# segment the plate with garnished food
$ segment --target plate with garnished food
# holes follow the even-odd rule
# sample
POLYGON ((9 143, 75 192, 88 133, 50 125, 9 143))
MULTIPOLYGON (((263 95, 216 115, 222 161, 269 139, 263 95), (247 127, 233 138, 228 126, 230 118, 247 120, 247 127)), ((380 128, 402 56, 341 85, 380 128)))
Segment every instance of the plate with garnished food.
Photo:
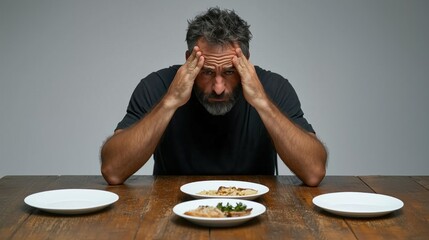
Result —
POLYGON ((210 180, 206 181, 200 181, 188 183, 181 186, 180 189, 182 192, 191 196, 198 199, 203 198, 232 198, 237 199, 252 200, 257 198, 265 194, 269 191, 269 188, 264 185, 256 183, 244 181, 220 180, 210 180))
POLYGON ((240 225, 262 214, 266 211, 266 207, 259 203, 252 201, 239 199, 212 198, 208 199, 200 199, 183 202, 177 205, 173 208, 173 212, 177 215, 189 221, 198 225, 210 227, 230 227, 240 225))

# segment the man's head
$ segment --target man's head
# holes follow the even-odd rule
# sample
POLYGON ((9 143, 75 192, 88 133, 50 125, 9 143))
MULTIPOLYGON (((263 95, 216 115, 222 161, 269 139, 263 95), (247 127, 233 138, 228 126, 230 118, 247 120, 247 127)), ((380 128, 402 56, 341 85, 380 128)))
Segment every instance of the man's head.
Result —
POLYGON ((209 43, 219 45, 225 45, 237 43, 247 58, 249 58, 249 43, 252 37, 252 35, 249 29, 250 25, 242 19, 232 10, 222 10, 218 7, 214 8, 209 8, 206 12, 196 16, 193 20, 188 20, 188 28, 186 37, 186 41, 188 46, 188 51, 191 52, 193 48, 201 37, 205 38, 209 43))
POLYGON ((249 42, 252 36, 249 27, 251 27, 233 11, 216 8, 210 8, 208 11, 187 22, 189 23, 186 39, 188 46, 188 56, 195 46, 198 46, 204 57, 204 66, 195 80, 194 91, 198 99, 208 112, 214 115, 223 115, 230 111, 235 104, 241 90, 240 77, 232 63, 232 59, 236 54, 235 49, 240 47, 245 56, 249 59, 249 42))

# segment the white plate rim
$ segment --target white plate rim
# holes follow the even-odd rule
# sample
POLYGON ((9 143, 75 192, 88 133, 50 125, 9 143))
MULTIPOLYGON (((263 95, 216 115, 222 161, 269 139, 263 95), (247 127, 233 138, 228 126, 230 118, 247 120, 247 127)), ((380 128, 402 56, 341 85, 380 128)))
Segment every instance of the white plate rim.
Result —
POLYGON ((215 227, 229 227, 238 225, 246 222, 266 212, 266 207, 260 203, 253 201, 241 199, 236 199, 232 198, 228 199, 224 198, 206 198, 204 199, 199 199, 187 201, 178 204, 173 207, 173 211, 176 215, 185 219, 191 222, 202 226, 215 227), (203 205, 212 206, 216 206, 220 201, 224 204, 229 203, 234 206, 240 202, 244 204, 249 208, 252 208, 251 214, 246 216, 239 217, 223 218, 210 218, 190 216, 184 214, 184 212, 195 209, 199 206, 203 205))
POLYGON ((97 211, 110 205, 118 201, 119 197, 116 193, 108 191, 96 189, 82 189, 74 188, 72 189, 59 189, 43 191, 31 194, 24 198, 24 202, 28 205, 35 208, 48 212, 62 214, 82 214, 97 211), (73 202, 78 200, 79 204, 71 206, 66 204, 61 207, 61 202, 73 202), (85 200, 87 203, 82 204, 85 200))
POLYGON ((257 198, 269 192, 269 188, 262 184, 253 182, 234 180, 205 180, 203 181, 196 181, 187 183, 181 186, 180 189, 182 192, 197 199, 206 198, 226 198, 224 199, 230 198, 248 200, 252 200, 257 198), (202 195, 197 193, 204 190, 216 190, 219 186, 223 186, 232 187, 232 186, 246 188, 250 188, 258 190, 257 194, 242 196, 232 196, 202 195))
POLYGON ((349 217, 373 217, 385 215, 394 211, 401 209, 404 205, 403 201, 392 196, 377 193, 361 192, 350 192, 335 192, 323 194, 314 197, 312 201, 314 205, 329 212, 339 215, 349 217), (359 205, 360 208, 352 209, 344 206, 353 206, 354 204, 359 205))

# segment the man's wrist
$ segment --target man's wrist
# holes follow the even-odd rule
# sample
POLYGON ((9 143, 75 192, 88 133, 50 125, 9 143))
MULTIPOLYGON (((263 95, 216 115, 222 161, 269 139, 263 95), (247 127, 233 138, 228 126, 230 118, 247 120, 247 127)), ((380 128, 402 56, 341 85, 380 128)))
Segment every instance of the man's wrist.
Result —
POLYGON ((263 110, 268 108, 272 105, 274 104, 272 102, 265 94, 259 97, 253 98, 251 103, 249 102, 255 109, 259 111, 259 109, 263 110))
POLYGON ((174 97, 170 97, 166 95, 162 99, 159 104, 160 107, 166 110, 175 111, 179 106, 180 108, 179 102, 174 97))

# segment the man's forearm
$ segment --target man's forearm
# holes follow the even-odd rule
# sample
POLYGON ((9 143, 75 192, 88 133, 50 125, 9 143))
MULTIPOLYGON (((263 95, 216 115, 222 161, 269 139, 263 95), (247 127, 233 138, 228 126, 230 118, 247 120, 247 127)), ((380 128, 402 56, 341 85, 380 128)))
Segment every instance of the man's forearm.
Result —
POLYGON ((306 132, 297 126, 290 120, 269 100, 267 100, 260 106, 256 108, 264 124, 272 139, 276 149, 280 157, 289 168, 293 172, 307 185, 312 186, 316 186, 321 182, 325 175, 327 154, 324 146, 317 138, 314 134, 306 132))
POLYGON ((176 109, 165 104, 165 101, 161 101, 156 107, 141 120, 134 125, 126 129, 117 131, 113 136, 106 141, 101 150, 101 158, 102 164, 101 169, 103 176, 109 184, 121 184, 145 164, 152 155, 160 139, 172 117, 176 109))

